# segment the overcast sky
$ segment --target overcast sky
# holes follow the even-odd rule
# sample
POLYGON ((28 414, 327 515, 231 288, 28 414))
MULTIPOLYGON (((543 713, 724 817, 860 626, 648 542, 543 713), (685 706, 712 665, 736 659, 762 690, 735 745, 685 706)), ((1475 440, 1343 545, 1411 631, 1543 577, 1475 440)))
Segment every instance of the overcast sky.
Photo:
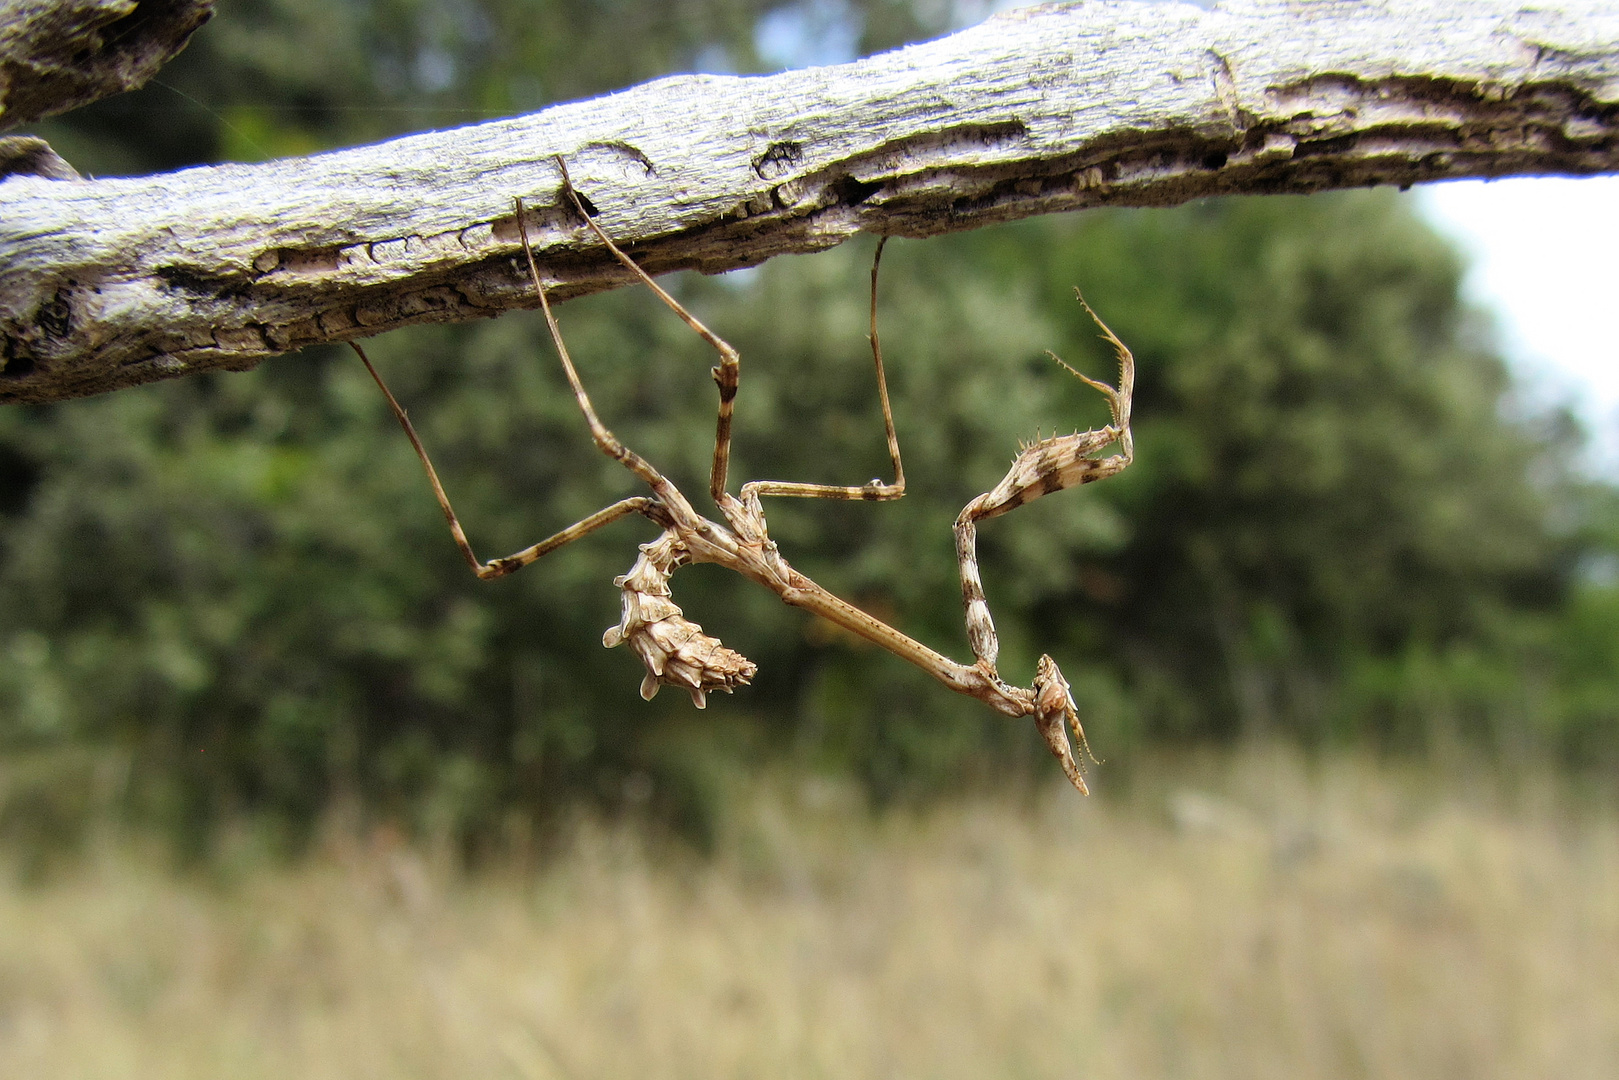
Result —
POLYGON ((1540 396, 1572 401, 1597 440, 1595 464, 1610 475, 1619 476, 1619 342, 1613 327, 1619 315, 1619 176, 1582 179, 1526 179, 1454 182, 1420 187, 1418 197, 1430 220, 1460 243, 1474 264, 1466 285, 1470 298, 1496 312, 1507 357, 1540 396))

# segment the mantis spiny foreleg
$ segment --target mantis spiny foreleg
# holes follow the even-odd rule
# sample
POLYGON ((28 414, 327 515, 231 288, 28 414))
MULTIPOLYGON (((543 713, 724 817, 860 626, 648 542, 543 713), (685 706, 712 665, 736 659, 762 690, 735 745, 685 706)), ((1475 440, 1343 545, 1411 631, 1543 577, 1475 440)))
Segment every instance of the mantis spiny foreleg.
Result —
MULTIPOLYGON (((1001 514, 1047 494, 1114 475, 1129 465, 1133 456, 1133 440, 1129 424, 1134 375, 1134 357, 1076 291, 1076 297, 1114 348, 1121 368, 1117 388, 1087 377, 1052 354, 1048 354, 1068 371, 1106 396, 1113 422, 1103 428, 1039 440, 1022 448, 1005 477, 993 489, 970 502, 958 517, 954 530, 968 637, 980 667, 997 679, 998 640, 983 588, 976 553, 976 522, 1001 514), (1096 453, 1114 442, 1120 447, 1117 454, 1099 458, 1096 453)), ((1085 738, 1068 685, 1050 656, 1040 657, 1035 682, 1035 717, 1038 727, 1074 785, 1084 792, 1085 785, 1070 748, 1064 726, 1071 727, 1083 748, 1085 738)))

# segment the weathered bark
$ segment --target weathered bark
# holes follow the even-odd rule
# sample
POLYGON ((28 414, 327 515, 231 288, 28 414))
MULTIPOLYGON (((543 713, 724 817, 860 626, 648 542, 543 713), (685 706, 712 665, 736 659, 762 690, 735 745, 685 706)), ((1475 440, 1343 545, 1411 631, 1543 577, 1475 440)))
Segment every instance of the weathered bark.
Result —
POLYGON ((0 0, 0 131, 85 105, 98 99, 138 88, 185 46, 191 34, 212 16, 213 0, 0 0))
POLYGON ((535 303, 521 267, 512 198, 522 195, 541 268, 561 298, 625 284, 626 276, 558 202, 558 153, 610 232, 656 273, 684 267, 714 272, 835 245, 859 231, 921 237, 1040 213, 1103 205, 1167 206, 1206 194, 1295 192, 1462 177, 1619 171, 1619 13, 1595 4, 1542 11, 1514 1, 1231 0, 1213 12, 1186 4, 1094 3, 1017 11, 950 37, 845 65, 757 77, 681 76, 526 116, 303 159, 203 168, 152 178, 68 182, 21 176, 0 183, 0 400, 43 402, 206 369, 249 367, 273 353, 417 323, 482 317, 535 303))

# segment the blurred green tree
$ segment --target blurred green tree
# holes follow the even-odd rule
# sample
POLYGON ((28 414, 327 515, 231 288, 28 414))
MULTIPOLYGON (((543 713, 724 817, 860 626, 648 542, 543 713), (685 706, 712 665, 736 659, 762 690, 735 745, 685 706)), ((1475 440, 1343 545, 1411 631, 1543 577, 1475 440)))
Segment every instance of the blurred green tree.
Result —
MULTIPOLYGON (((1563 416, 1512 418, 1508 377, 1479 318, 1458 299, 1459 259, 1393 192, 1212 201, 1170 211, 1090 212, 891 248, 884 265, 883 330, 911 493, 898 504, 772 503, 773 535, 802 570, 945 652, 966 655, 949 524, 1036 430, 1098 423, 1101 400, 1042 355, 1046 347, 1098 375, 1111 366, 1070 290, 1077 284, 1138 355, 1137 464, 1109 483, 1044 499, 984 527, 981 550, 1007 671, 1023 676, 1041 650, 1060 656, 1104 756, 1126 755, 1135 740, 1286 733, 1310 741, 1368 737, 1415 748, 1446 732, 1585 755, 1611 752, 1618 702, 1607 677, 1618 646, 1611 490, 1576 480, 1577 435, 1563 416)), ((637 802, 700 836, 726 769, 768 753, 858 774, 880 798, 1050 762, 1034 733, 939 691, 922 675, 709 566, 681 570, 675 589, 690 614, 762 665, 755 685, 697 720, 678 694, 642 704, 634 658, 598 646, 646 523, 625 521, 494 585, 475 581, 458 558, 409 449, 359 365, 344 353, 313 349, 242 375, 210 375, 75 403, 0 411, 0 774, 0 831, 65 832, 98 805, 119 807, 201 845, 221 818, 248 811, 303 831, 336 802, 476 844, 527 832, 569 801, 637 802)), ((240 1, 204 30, 158 86, 39 127, 74 164, 102 172, 293 152, 520 110, 692 67, 758 70, 810 25, 824 49, 884 47, 943 27, 899 0, 856 7, 714 0, 672 4, 240 1)), ((631 476, 593 450, 537 318, 521 314, 478 325, 413 330, 378 341, 374 354, 414 416, 481 555, 506 554, 636 489, 631 476)), ((881 427, 864 342, 868 244, 719 278, 679 277, 671 287, 744 354, 734 476, 851 483, 885 472, 881 427)), ((568 303, 563 328, 607 423, 694 494, 704 490, 715 408, 705 346, 641 290, 568 303)))

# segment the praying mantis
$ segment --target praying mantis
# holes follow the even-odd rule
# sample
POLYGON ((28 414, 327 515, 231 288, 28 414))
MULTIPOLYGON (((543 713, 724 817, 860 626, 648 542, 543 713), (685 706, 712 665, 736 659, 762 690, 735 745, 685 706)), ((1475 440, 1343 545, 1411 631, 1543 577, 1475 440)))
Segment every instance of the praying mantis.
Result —
POLYGON ((639 514, 661 528, 659 537, 639 546, 639 556, 629 571, 613 580, 621 592, 621 620, 603 634, 604 647, 629 646, 646 669, 639 692, 648 701, 666 684, 686 690, 700 709, 710 691, 730 692, 752 680, 757 665, 707 634, 674 603, 668 580, 681 565, 706 562, 725 566, 773 591, 787 604, 807 610, 908 660, 951 690, 974 697, 1009 717, 1030 716, 1075 789, 1088 795, 1083 767, 1068 737, 1070 729, 1084 754, 1090 753, 1070 687, 1052 657, 1041 655, 1030 687, 1011 685, 997 672, 998 641, 980 577, 976 551, 976 525, 1047 494, 1108 477, 1128 467, 1134 454, 1129 418, 1135 370, 1132 354, 1075 290, 1078 299, 1116 353, 1120 370, 1117 388, 1090 378, 1049 354, 1068 371, 1105 396, 1112 419, 1105 427, 1025 443, 1001 483, 968 503, 955 522, 955 545, 973 665, 960 664, 836 596, 791 566, 770 538, 762 502, 764 496, 885 501, 903 497, 905 481, 877 329, 877 281, 886 236, 878 242, 871 273, 870 340, 893 480, 847 486, 763 480, 745 481, 733 495, 729 475, 732 423, 740 376, 739 352, 684 308, 610 238, 582 201, 560 156, 560 196, 607 251, 707 343, 718 356, 712 371, 719 398, 709 495, 722 521, 703 516, 662 472, 622 442, 601 421, 579 377, 554 315, 529 241, 523 201, 513 200, 526 267, 565 376, 597 447, 645 483, 649 493, 620 500, 524 550, 486 563, 476 556, 410 418, 359 345, 351 342, 419 457, 456 544, 479 579, 501 578, 620 518, 639 514), (1111 445, 1116 453, 1097 456, 1111 445))

